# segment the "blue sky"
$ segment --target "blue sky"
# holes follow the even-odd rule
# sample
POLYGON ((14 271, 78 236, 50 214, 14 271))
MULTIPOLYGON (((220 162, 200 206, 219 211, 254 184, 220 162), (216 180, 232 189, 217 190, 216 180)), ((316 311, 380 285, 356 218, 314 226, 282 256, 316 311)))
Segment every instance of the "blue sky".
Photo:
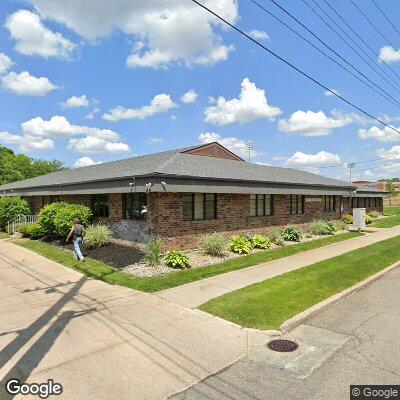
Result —
MULTIPOLYGON (((89 0, 35 0, 29 1, 7 0, 2 2, 0 29, 0 144, 39 158, 60 159, 70 166, 85 165, 216 140, 245 157, 245 142, 253 143, 252 162, 300 168, 347 180, 345 168, 320 168, 324 166, 391 156, 381 161, 362 164, 354 168, 356 178, 369 179, 400 175, 400 134, 374 122, 333 96, 327 96, 324 91, 233 31, 226 28, 189 0, 133 0, 95 1, 89 0)), ((400 110, 356 80, 275 21, 248 0, 207 0, 207 5, 247 32, 257 36, 261 42, 364 109, 396 127, 400 127, 400 110)), ((400 77, 400 37, 370 1, 354 0, 388 38, 389 43, 370 27, 349 0, 338 0, 331 3, 374 50, 400 77)), ((278 0, 281 4, 307 25, 340 54, 393 96, 400 99, 400 80, 376 57, 372 57, 392 78, 396 90, 376 74, 312 13, 303 1, 278 0)), ((400 11, 400 4, 394 0, 376 0, 396 24, 400 11)), ((317 44, 316 40, 292 21, 268 0, 260 0, 261 4, 300 31, 317 44)), ((323 0, 315 1, 332 15, 323 0)))

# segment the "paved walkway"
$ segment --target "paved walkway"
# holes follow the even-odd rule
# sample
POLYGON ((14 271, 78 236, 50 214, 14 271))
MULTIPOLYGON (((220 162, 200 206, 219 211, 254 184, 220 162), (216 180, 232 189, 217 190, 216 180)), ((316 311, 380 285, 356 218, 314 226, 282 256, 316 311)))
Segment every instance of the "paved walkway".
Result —
POLYGON ((329 245, 316 249, 300 253, 296 255, 288 257, 240 270, 227 273, 166 290, 158 293, 159 297, 182 306, 191 308, 195 308, 208 301, 214 298, 222 295, 285 273, 291 271, 352 251, 386 239, 400 235, 400 226, 395 228, 383 229, 375 233, 371 233, 364 236, 329 245))
POLYGON ((293 331, 289 338, 294 338, 300 345, 299 349, 292 353, 274 353, 265 346, 254 349, 245 357, 224 370, 208 378, 191 388, 170 398, 174 400, 306 400, 337 400, 350 398, 350 385, 400 385, 400 344, 399 340, 400 322, 400 268, 397 268, 364 288, 311 318, 293 331), (328 347, 332 348, 336 346, 334 351, 324 352, 328 347))
MULTIPOLYGON (((153 295, 111 285, 91 279, 27 250, 9 243, 0 241, 0 400, 13 398, 4 392, 4 383, 11 378, 18 378, 24 382, 45 382, 50 378, 62 384, 64 392, 60 399, 117 400, 162 399, 187 388, 243 357, 253 345, 266 343, 266 333, 248 331, 197 310, 183 308, 153 295)), ((30 397, 17 397, 24 400, 30 397)))

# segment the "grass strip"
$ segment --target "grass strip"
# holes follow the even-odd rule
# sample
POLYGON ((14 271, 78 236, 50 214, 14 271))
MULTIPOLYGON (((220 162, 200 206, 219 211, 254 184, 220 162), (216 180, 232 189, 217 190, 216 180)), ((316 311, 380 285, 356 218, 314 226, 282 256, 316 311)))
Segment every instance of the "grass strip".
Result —
POLYGON ((202 310, 246 327, 261 329, 278 329, 283 322, 312 306, 380 271, 394 263, 400 259, 400 236, 397 236, 350 252, 276 277, 221 296, 210 301, 201 306, 202 310))
POLYGON ((168 274, 150 278, 141 278, 123 273, 112 267, 100 262, 87 258, 84 263, 79 262, 73 258, 72 253, 63 250, 42 242, 26 239, 16 239, 11 242, 25 248, 33 251, 49 259, 80 272, 86 275, 109 283, 131 288, 137 290, 148 292, 156 292, 224 273, 245 268, 296 254, 302 252, 360 236, 363 234, 352 232, 327 237, 297 244, 291 246, 276 248, 272 250, 259 252, 233 259, 220 263, 204 267, 184 270, 168 274))

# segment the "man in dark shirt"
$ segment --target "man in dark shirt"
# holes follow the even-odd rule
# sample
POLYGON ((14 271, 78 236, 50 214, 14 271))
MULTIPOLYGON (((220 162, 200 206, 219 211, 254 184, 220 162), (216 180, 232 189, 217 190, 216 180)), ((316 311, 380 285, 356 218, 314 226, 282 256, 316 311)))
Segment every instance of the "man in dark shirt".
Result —
POLYGON ((74 248, 74 252, 76 256, 79 261, 85 261, 84 257, 82 254, 80 247, 83 241, 83 236, 85 235, 85 231, 83 226, 81 225, 79 220, 78 219, 74 219, 72 228, 71 229, 67 237, 67 241, 68 243, 72 237, 72 239, 73 244, 74 248))

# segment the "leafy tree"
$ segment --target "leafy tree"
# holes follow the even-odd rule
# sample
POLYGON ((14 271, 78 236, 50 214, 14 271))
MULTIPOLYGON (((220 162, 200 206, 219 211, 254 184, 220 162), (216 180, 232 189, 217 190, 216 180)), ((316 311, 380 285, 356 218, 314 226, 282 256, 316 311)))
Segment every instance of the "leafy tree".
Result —
POLYGON ((4 197, 0 198, 0 230, 4 230, 7 226, 7 222, 11 221, 15 217, 26 215, 30 215, 31 211, 28 202, 24 200, 19 197, 13 197, 4 197))
POLYGON ((33 159, 23 154, 16 154, 9 148, 0 146, 0 185, 31 178, 64 169, 66 169, 62 161, 56 160, 49 161, 37 159, 33 159))
POLYGON ((398 193, 395 188, 392 181, 388 181, 385 188, 388 193, 389 191, 390 199, 390 204, 391 206, 391 201, 393 197, 396 197, 398 193))

